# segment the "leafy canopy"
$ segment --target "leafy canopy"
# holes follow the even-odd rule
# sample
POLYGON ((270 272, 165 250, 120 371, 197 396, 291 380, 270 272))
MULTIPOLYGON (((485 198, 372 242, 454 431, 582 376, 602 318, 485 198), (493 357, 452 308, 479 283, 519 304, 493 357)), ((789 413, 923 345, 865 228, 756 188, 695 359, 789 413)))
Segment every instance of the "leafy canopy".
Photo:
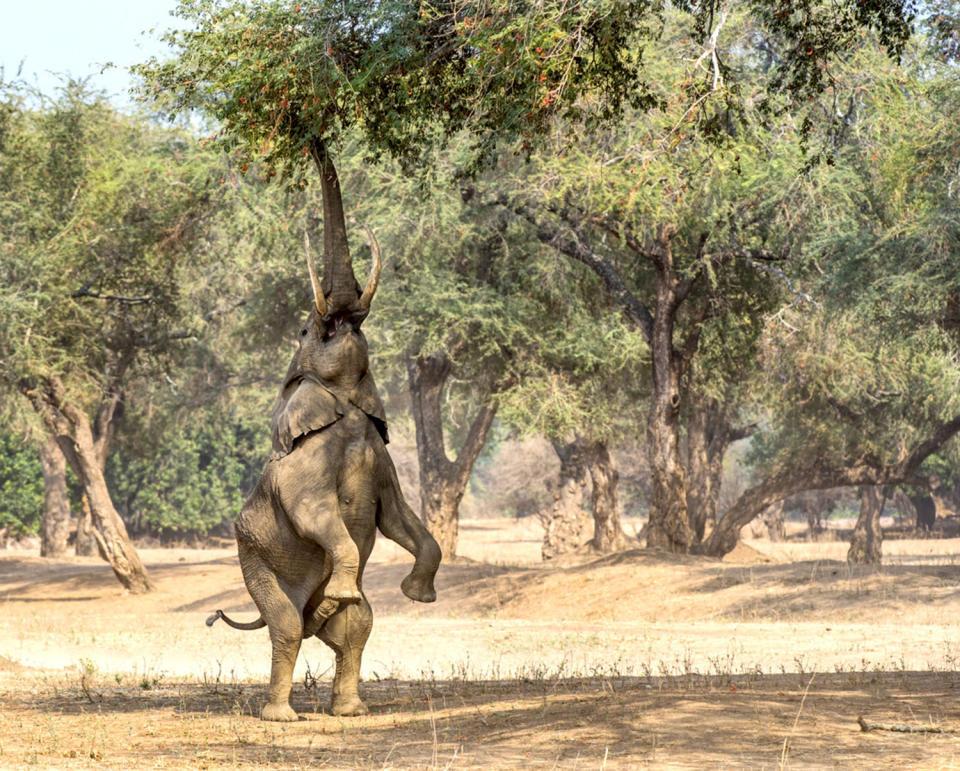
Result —
MULTIPOLYGON (((196 109, 214 121, 215 138, 250 161, 258 157, 286 174, 304 168, 312 141, 336 143, 356 128, 373 154, 388 152, 409 168, 422 161, 424 152, 466 129, 472 146, 470 169, 477 170, 502 141, 520 139, 529 151, 559 120, 600 126, 622 118, 624 108, 640 110, 660 105, 655 79, 645 69, 644 46, 663 34, 666 0, 540 0, 520 3, 497 0, 434 2, 344 0, 320 2, 213 0, 188 0, 174 11, 187 25, 165 35, 175 54, 169 61, 153 60, 135 69, 145 80, 141 93, 168 115, 196 109)), ((743 7, 777 41, 769 88, 799 96, 822 89, 829 80, 827 64, 872 28, 895 55, 909 34, 914 5, 906 0, 838 0, 834 2, 752 0, 743 7)), ((705 47, 729 10, 727 0, 674 3, 688 36, 705 47)), ((715 66, 703 68, 689 94, 692 101, 710 89, 718 71, 727 72, 725 63, 714 57, 715 66)))

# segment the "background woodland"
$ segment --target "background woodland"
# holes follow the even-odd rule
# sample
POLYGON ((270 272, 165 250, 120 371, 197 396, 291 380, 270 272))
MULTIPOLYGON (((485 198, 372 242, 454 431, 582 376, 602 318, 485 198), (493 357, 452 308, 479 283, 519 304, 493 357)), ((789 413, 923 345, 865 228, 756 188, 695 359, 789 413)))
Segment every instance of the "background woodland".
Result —
MULTIPOLYGON (((951 4, 930 3, 905 26, 903 4, 871 1, 829 17, 818 3, 801 3, 784 15, 778 3, 538 3, 522 16, 504 4, 232 3, 190 2, 179 7, 187 28, 170 34, 172 57, 140 67, 142 113, 122 113, 78 81, 45 95, 14 79, 0 82, 0 524, 8 538, 39 533, 46 555, 100 551, 115 565, 138 560, 128 536, 178 541, 230 536, 231 523, 269 454, 269 411, 310 299, 302 239, 324 227, 304 143, 322 138, 337 160, 347 213, 377 233, 386 263, 366 330, 403 483, 448 556, 456 554, 459 515, 542 518, 545 559, 580 548, 608 551, 640 545, 720 556, 735 548, 741 528, 762 516, 775 534, 784 515, 820 521, 834 511, 858 517, 848 559, 879 562, 885 505, 919 522, 931 504, 942 516, 960 506, 960 476, 955 435, 960 429, 960 16, 951 4), (624 516, 647 520, 640 534, 620 524, 624 516)), ((356 261, 369 259, 357 232, 356 261)))

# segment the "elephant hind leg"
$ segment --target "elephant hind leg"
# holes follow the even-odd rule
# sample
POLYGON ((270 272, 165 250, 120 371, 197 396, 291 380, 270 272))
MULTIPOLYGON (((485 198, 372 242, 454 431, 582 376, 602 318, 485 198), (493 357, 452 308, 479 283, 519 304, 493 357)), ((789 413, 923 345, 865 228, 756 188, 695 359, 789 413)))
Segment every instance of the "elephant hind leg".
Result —
POLYGON ((331 714, 336 715, 357 715, 366 714, 368 710, 360 698, 358 688, 362 653, 372 627, 372 611, 365 597, 357 604, 342 605, 339 611, 330 617, 319 632, 318 637, 335 651, 336 669, 333 683, 331 701, 331 714))
POLYGON ((301 642, 303 627, 301 613, 290 598, 279 585, 276 575, 252 548, 239 542, 239 555, 245 583, 260 612, 261 617, 268 627, 272 646, 271 672, 268 703, 264 707, 261 714, 262 720, 277 721, 295 721, 299 718, 289 703, 293 672, 301 642))

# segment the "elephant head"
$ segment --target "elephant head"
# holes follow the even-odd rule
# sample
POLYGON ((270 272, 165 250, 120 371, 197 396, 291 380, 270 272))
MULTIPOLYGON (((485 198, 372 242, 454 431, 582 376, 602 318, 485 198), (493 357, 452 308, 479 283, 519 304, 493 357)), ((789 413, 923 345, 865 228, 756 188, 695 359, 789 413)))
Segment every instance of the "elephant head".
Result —
MULTIPOLYGON (((373 234, 365 227, 373 256, 371 274, 366 287, 359 295, 355 291, 348 304, 341 303, 337 305, 325 295, 314 262, 309 237, 304 235, 308 269, 314 294, 314 305, 298 334, 299 349, 294 358, 289 375, 311 375, 326 385, 339 390, 352 389, 368 375, 368 347, 360 326, 369 312, 371 301, 376 290, 381 264, 379 247, 373 234)), ((346 264, 349 277, 353 281, 353 274, 348 260, 346 264)))
MULTIPOLYGON (((337 399, 354 404, 372 419, 385 442, 387 438, 385 413, 372 377, 368 370, 368 347, 360 327, 367 315, 378 285, 381 268, 381 252, 373 233, 364 226, 372 255, 371 273, 362 292, 354 276, 347 241, 339 183, 334 165, 320 144, 314 147, 314 159, 321 173, 324 215, 324 279, 318 276, 308 234, 304 238, 308 270, 313 290, 314 305, 298 333, 298 349, 291 362, 284 380, 274 419, 274 436, 284 436, 287 432, 276 423, 300 381, 307 380, 315 382, 337 399)), ((315 405, 303 419, 303 426, 291 428, 291 441, 298 431, 315 430, 336 417, 336 411, 325 409, 315 415, 322 401, 311 400, 315 405)), ((289 452, 289 443, 281 441, 277 452, 289 452)))

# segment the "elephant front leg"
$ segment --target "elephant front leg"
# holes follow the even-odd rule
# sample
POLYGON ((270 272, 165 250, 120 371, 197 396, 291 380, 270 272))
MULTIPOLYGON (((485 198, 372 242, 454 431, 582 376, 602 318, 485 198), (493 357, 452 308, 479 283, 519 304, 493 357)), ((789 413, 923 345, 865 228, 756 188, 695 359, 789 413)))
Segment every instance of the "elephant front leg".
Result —
POLYGON ((359 551, 342 518, 337 495, 333 493, 321 496, 309 495, 290 501, 287 506, 288 516, 297 534, 318 544, 328 555, 332 564, 332 571, 323 591, 325 598, 346 602, 356 602, 362 598, 357 582, 360 562, 359 551))
POLYGON ((380 493, 381 509, 378 516, 378 527, 383 534, 415 556, 415 562, 410 574, 401 581, 401 590, 406 596, 416 601, 431 602, 436 600, 434 578, 439 568, 442 554, 437 542, 404 500, 392 461, 385 449, 381 447, 378 460, 381 465, 382 485, 380 493))
POLYGON ((344 606, 328 620, 317 636, 335 651, 336 669, 332 687, 331 710, 332 715, 350 716, 366 714, 368 710, 360 698, 358 689, 362 654, 372 626, 372 610, 364 597, 359 603, 344 606))

